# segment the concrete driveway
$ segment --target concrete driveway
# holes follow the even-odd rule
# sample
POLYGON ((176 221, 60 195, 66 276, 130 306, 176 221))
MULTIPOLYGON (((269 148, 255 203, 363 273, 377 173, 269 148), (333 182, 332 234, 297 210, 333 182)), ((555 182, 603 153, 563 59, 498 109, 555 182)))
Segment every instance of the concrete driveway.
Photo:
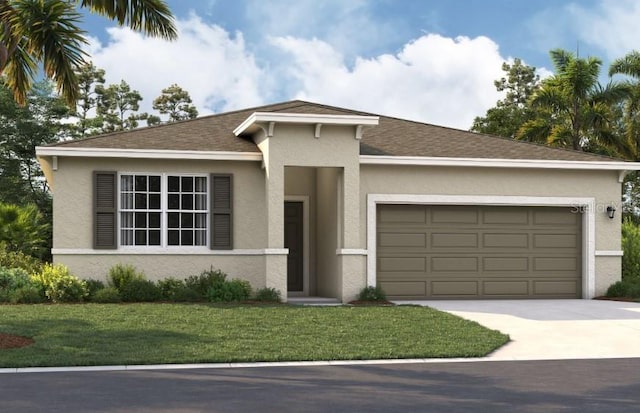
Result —
POLYGON ((399 303, 424 305, 454 314, 508 334, 512 341, 487 357, 492 360, 534 360, 555 359, 640 357, 640 303, 632 303, 596 300, 579 300, 513 300, 395 301, 399 303))

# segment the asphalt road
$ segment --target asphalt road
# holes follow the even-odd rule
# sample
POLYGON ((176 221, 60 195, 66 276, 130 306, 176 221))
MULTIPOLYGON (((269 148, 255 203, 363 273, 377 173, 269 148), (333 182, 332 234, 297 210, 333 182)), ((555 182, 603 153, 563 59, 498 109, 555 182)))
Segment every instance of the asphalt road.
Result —
POLYGON ((23 373, 0 374, 0 412, 181 412, 445 412, 573 412, 577 413, 636 412, 640 410, 640 359, 611 359, 605 360, 524 361, 305 367, 273 367, 221 369, 105 372, 23 373))

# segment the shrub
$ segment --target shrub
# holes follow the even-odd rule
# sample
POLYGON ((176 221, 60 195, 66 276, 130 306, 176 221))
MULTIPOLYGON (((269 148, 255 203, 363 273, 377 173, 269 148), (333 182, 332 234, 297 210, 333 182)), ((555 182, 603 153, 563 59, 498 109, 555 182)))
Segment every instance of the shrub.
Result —
POLYGON ((247 300, 251 295, 251 287, 249 282, 243 280, 235 279, 234 280, 226 281, 221 284, 210 288, 207 293, 208 300, 212 302, 230 302, 247 300))
POLYGON ((18 251, 13 251, 9 250, 6 244, 0 242, 0 267, 13 268, 17 268, 25 270, 28 273, 40 272, 42 265, 42 261, 18 251))
POLYGON ((624 252, 622 259, 622 276, 624 280, 635 279, 640 281, 640 227, 628 220, 625 220, 622 224, 622 248, 624 252))
POLYGON ((53 302, 75 302, 82 301, 88 294, 87 287, 85 281, 79 279, 71 274, 66 266, 59 264, 45 264, 40 272, 31 276, 31 281, 34 285, 42 290, 47 298, 53 302))
POLYGON ((262 288, 257 290, 256 291, 254 297, 255 301, 270 302, 281 302, 281 295, 280 291, 274 288, 262 288))
POLYGON ((34 304, 41 303, 45 301, 45 297, 41 289, 33 285, 28 285, 17 289, 10 292, 8 296, 10 302, 14 304, 34 304))
POLYGON ((122 300, 126 302, 151 302, 160 300, 162 297, 162 293, 159 287, 151 281, 142 279, 132 279, 125 283, 119 290, 122 300))
POLYGON ((127 284, 133 281, 138 281, 145 280, 144 272, 138 272, 135 267, 129 264, 126 265, 122 264, 118 264, 110 268, 108 276, 108 285, 122 292, 123 287, 127 284))
POLYGON ((157 284, 161 292, 162 297, 167 300, 175 301, 176 293, 186 288, 184 281, 173 277, 169 277, 162 280, 159 280, 157 284))
POLYGON ((93 301, 93 299, 96 293, 101 290, 105 288, 105 284, 102 281, 93 279, 87 279, 89 280, 85 280, 85 282, 87 289, 88 295, 87 293, 87 298, 89 301, 93 301))
POLYGON ((28 273, 24 270, 20 268, 6 268, 0 266, 0 290, 8 292, 29 285, 30 281, 28 273))
POLYGON ((636 298, 640 298, 640 281, 633 279, 624 279, 611 285, 606 292, 606 297, 615 297, 636 298))
POLYGON ((219 270, 214 270, 212 269, 204 271, 198 276, 191 276, 185 279, 185 286, 195 291, 203 298, 208 298, 208 290, 217 288, 226 282, 227 275, 223 272, 219 270))
POLYGON ((107 288, 100 289, 95 292, 92 298, 92 301, 98 303, 118 303, 122 301, 122 299, 119 292, 116 288, 112 287, 105 287, 107 288))
POLYGON ((172 301, 179 302, 199 302, 205 299, 196 291, 190 288, 185 286, 185 287, 175 290, 173 296, 172 301))
POLYGON ((380 286, 367 286, 362 289, 359 293, 357 297, 358 301, 386 301, 386 295, 383 290, 380 286))

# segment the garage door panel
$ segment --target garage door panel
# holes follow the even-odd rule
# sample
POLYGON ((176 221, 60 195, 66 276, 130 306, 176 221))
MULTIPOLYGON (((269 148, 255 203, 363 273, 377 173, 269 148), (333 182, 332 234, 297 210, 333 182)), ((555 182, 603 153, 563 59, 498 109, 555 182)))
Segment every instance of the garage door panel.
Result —
POLYGON ((547 248, 560 249, 569 248, 574 249, 579 246, 579 242, 576 234, 534 234, 533 237, 534 243, 533 241, 534 248, 547 248))
POLYGON ((529 247, 529 234, 525 233, 483 233, 483 246, 486 248, 506 248, 511 249, 518 248, 525 249, 529 247))
POLYGON ((528 280, 514 281, 509 281, 502 280, 498 281, 483 281, 483 291, 484 295, 501 296, 512 296, 516 295, 525 296, 529 295, 529 287, 530 283, 528 280))
POLYGON ((493 272, 497 271, 508 272, 519 272, 517 271, 527 272, 529 268, 529 257, 487 257, 482 260, 483 264, 482 268, 484 272, 493 272))
POLYGON ((431 233, 431 248, 435 249, 442 248, 476 248, 479 246, 478 239, 479 238, 477 233, 431 233))
POLYGON ((465 206, 382 205, 378 207, 377 250, 377 280, 390 296, 421 298, 509 298, 577 298, 581 292, 581 215, 570 212, 572 208, 540 207, 465 206))
POLYGON ((426 248, 427 244, 426 240, 427 238, 427 234, 423 232, 417 233, 409 233, 403 232, 401 233, 383 232, 379 234, 378 241, 378 245, 382 247, 403 248, 426 248))
POLYGON ((426 272, 426 258, 422 257, 387 257, 385 258, 379 258, 378 265, 380 271, 407 272, 426 272))

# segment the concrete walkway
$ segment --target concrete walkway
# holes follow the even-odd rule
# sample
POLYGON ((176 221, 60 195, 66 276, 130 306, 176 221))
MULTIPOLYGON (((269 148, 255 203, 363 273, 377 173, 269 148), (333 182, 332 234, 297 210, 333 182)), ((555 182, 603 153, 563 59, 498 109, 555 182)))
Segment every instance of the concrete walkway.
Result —
POLYGON ((395 301, 399 304, 420 304, 448 312, 479 323, 489 328, 495 329, 510 335, 512 341, 488 356, 489 360, 523 360, 640 357, 640 303, 634 303, 594 300, 470 300, 442 301, 430 300, 428 301, 395 301))

